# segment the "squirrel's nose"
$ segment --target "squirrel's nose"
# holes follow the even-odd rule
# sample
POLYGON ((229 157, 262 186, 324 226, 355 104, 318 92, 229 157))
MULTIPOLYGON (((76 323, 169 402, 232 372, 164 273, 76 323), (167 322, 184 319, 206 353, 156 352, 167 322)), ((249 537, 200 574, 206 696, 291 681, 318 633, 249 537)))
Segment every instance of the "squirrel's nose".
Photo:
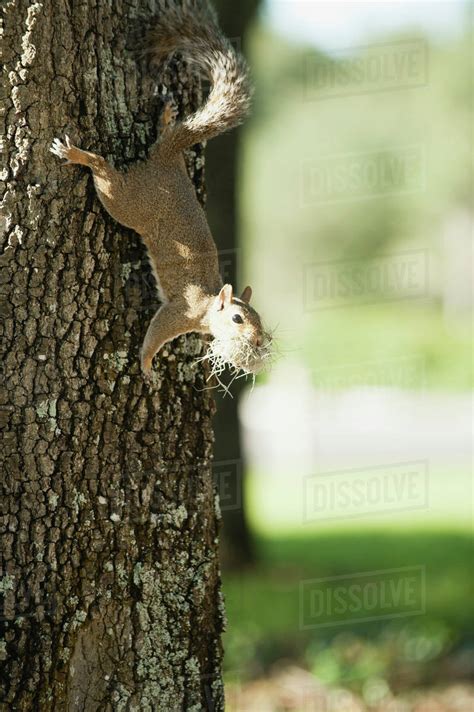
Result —
POLYGON ((257 347, 261 347, 263 343, 263 338, 261 337, 257 337, 255 342, 257 347))

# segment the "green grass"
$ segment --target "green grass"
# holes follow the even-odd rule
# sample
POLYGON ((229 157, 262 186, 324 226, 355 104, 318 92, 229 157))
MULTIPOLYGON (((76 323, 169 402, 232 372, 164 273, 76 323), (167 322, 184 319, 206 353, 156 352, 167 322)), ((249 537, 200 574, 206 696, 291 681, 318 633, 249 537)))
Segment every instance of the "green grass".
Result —
POLYGON ((258 566, 239 573, 226 572, 223 579, 229 623, 225 640, 227 669, 245 676, 259 675, 281 660, 290 660, 304 666, 329 683, 362 685, 364 680, 376 675, 386 679, 397 678, 404 666, 415 664, 419 683, 436 676, 436 664, 454 651, 462 649, 474 635, 474 612, 470 603, 472 596, 471 484, 467 467, 431 468, 428 473, 428 496, 426 509, 374 514, 353 519, 303 522, 303 477, 280 472, 248 474, 246 509, 257 537, 258 566), (370 616, 345 614, 339 625, 316 625, 307 629, 301 627, 301 584, 306 580, 358 574, 421 566, 425 572, 425 587, 421 614, 390 619, 376 618, 381 612, 376 609, 370 616), (347 664, 348 650, 357 649, 356 659, 347 664), (360 617, 374 617, 374 621, 360 621, 360 617))
POLYGON ((367 675, 371 675, 384 658, 383 672, 387 674, 403 657, 416 655, 421 666, 463 644, 474 631, 474 613, 469 603, 472 597, 470 567, 472 544, 468 533, 428 530, 391 531, 387 529, 367 530, 355 527, 350 531, 333 531, 297 537, 259 538, 258 543, 260 562, 256 569, 237 574, 226 573, 223 580, 229 624, 225 640, 227 670, 239 670, 243 676, 258 674, 282 658, 298 661, 332 682, 340 682, 342 677, 364 677, 364 665, 368 667, 367 675), (423 593, 424 614, 377 621, 377 609, 372 615, 376 620, 369 622, 360 622, 348 616, 343 625, 319 627, 307 630, 300 627, 301 602, 300 585, 304 580, 420 566, 426 571, 426 587, 423 593), (341 666, 349 642, 357 641, 361 651, 357 664, 341 666), (373 645, 380 651, 374 655, 373 645))

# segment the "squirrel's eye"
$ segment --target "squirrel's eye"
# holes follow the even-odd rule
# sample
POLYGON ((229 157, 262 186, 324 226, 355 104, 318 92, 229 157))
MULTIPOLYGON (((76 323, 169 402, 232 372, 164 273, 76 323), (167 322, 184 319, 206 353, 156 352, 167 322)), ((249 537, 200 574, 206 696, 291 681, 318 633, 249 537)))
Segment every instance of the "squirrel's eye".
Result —
POLYGON ((234 322, 240 324, 244 323, 243 322, 243 320, 240 314, 237 313, 232 316, 233 323, 234 322))

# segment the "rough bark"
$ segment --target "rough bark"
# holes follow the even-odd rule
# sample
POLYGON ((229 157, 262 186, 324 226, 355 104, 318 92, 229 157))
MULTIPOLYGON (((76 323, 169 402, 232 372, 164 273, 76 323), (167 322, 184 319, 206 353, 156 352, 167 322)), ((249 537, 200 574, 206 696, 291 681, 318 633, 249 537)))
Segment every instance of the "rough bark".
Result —
MULTIPOLYGON (((177 96, 181 110, 188 110, 199 101, 199 90, 185 68, 177 61, 154 90, 143 60, 126 49, 131 30, 143 28, 158 9, 155 0, 44 0, 11 0, 4 5, 3 84, 5 111, 1 119, 5 142, 2 171, 4 264, 1 280, 5 372, 0 404, 3 462, 0 520, 1 551, 0 570, 0 653, 2 710, 218 710, 223 708, 220 634, 223 622, 217 549, 218 506, 211 477, 212 401, 205 388, 205 375, 195 359, 202 346, 196 335, 179 339, 155 361, 159 381, 154 388, 142 382, 138 351, 156 302, 140 238, 113 222, 96 200, 90 174, 75 167, 64 167, 47 151, 53 138, 68 133, 82 146, 103 154, 120 168, 144 156, 156 134, 161 95, 166 87, 177 96)), ((201 199, 204 194, 201 150, 197 148, 189 157, 190 171, 201 199)))

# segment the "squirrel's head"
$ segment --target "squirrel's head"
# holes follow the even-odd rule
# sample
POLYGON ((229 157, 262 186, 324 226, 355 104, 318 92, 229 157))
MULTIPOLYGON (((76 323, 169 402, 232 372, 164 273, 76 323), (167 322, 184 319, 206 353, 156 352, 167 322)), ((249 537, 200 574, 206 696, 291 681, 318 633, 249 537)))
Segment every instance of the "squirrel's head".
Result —
POLYGON ((210 348, 212 357, 228 364, 238 370, 242 370, 247 373, 256 373, 263 369, 270 354, 271 335, 264 330, 259 314, 249 304, 252 293, 251 287, 247 286, 239 298, 234 297, 231 284, 225 284, 212 304, 209 316, 209 323, 210 331, 214 338, 210 348))

